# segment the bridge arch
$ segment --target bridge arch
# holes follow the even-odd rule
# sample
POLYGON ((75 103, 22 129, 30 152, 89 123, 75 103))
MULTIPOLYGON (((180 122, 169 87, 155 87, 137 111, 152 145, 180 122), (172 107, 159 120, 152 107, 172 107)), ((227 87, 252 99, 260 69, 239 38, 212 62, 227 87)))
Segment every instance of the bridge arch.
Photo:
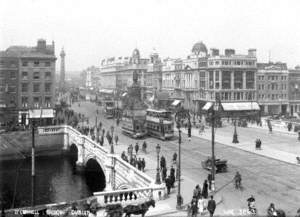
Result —
POLYGON ((85 175, 87 184, 92 192, 102 191, 104 190, 106 186, 106 182, 105 171, 99 162, 95 158, 91 158, 87 160, 85 166, 85 175))

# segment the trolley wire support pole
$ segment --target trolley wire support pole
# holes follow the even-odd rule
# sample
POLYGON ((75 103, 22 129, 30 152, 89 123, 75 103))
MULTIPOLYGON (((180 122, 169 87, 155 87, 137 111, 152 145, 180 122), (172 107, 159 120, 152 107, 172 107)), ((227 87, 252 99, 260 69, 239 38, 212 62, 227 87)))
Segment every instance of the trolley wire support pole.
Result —
POLYGON ((181 195, 181 136, 180 123, 182 119, 186 119, 187 117, 190 121, 190 116, 188 111, 187 111, 183 108, 180 109, 180 110, 176 112, 175 116, 176 126, 178 130, 179 135, 178 142, 178 186, 177 203, 176 208, 178 209, 182 209, 183 199, 181 195))
POLYGON ((211 174, 212 176, 211 189, 214 193, 215 189, 215 152, 214 154, 215 148, 215 114, 214 105, 213 103, 212 112, 211 122, 212 130, 212 136, 211 134, 212 142, 212 165, 211 174))
POLYGON ((31 166, 32 166, 31 169, 31 206, 34 206, 35 204, 35 126, 33 122, 32 124, 32 146, 31 161, 32 159, 31 166))

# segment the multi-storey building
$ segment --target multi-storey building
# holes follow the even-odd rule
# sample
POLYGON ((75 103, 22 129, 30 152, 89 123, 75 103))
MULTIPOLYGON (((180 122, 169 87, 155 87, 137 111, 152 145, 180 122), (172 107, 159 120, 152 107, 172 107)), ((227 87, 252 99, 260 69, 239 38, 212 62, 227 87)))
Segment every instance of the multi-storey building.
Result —
POLYGON ((289 69, 288 77, 288 90, 289 102, 290 114, 293 115, 300 112, 300 66, 298 66, 294 68, 296 69, 289 69))
POLYGON ((207 48, 202 42, 198 42, 193 46, 191 55, 186 59, 167 59, 164 63, 162 75, 164 90, 174 91, 175 95, 183 97, 183 105, 190 110, 198 112, 207 102, 214 101, 218 98, 223 102, 233 102, 256 101, 256 49, 249 49, 247 55, 237 55, 233 49, 226 49, 224 55, 220 55, 218 49, 211 49, 210 55, 207 52, 207 48))
POLYGON ((288 86, 289 86, 288 72, 286 63, 281 63, 279 62, 275 63, 269 62, 271 63, 257 63, 258 70, 257 75, 257 96, 259 104, 260 104, 261 110, 264 114, 284 114, 289 112, 289 90, 288 86))
POLYGON ((142 95, 146 93, 145 89, 152 88, 152 83, 153 79, 152 77, 152 73, 147 73, 147 66, 149 62, 149 59, 143 59, 140 57, 140 53, 138 49, 134 49, 132 56, 128 57, 110 58, 102 60, 100 69, 101 75, 101 87, 104 89, 112 90, 117 93, 124 92, 132 85, 132 78, 135 71, 138 75, 138 82, 144 91, 142 91, 142 95))
POLYGON ((173 98, 175 104, 180 102, 186 107, 193 111, 199 111, 201 108, 200 97, 200 93, 199 89, 203 83, 205 75, 207 63, 207 48, 202 42, 198 42, 193 46, 192 50, 192 54, 185 59, 166 59, 163 66, 162 71, 162 80, 163 90, 170 91, 171 93, 171 98, 173 98))
POLYGON ((207 91, 206 100, 214 100, 218 98, 223 102, 255 101, 256 101, 256 74, 257 70, 256 65, 257 60, 256 57, 256 50, 250 48, 247 55, 239 55, 235 54, 235 50, 231 49, 225 49, 225 55, 219 55, 219 50, 215 49, 211 49, 211 54, 208 58, 207 75, 207 85, 205 91, 207 91))
POLYGON ((45 40, 39 39, 36 47, 16 46, 12 46, 3 52, 18 60, 16 65, 17 71, 15 79, 17 84, 13 92, 16 92, 16 97, 15 101, 18 116, 20 124, 28 124, 30 119, 35 118, 39 118, 46 123, 50 123, 54 116, 55 84, 55 63, 56 59, 54 49, 54 41, 51 45, 47 45, 45 40))
POLYGON ((18 73, 19 63, 18 58, 15 57, 13 53, 4 51, 0 53, 0 124, 16 123, 18 115, 18 94, 17 96, 18 90, 18 73))

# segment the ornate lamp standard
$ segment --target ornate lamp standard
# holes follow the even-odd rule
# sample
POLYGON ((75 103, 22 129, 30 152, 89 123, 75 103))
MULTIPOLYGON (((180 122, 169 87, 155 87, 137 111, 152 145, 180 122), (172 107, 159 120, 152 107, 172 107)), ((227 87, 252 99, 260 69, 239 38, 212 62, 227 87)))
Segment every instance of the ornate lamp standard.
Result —
POLYGON ((157 167, 156 180, 155 184, 161 184, 160 176, 159 167, 159 156, 160 150, 161 148, 159 144, 158 143, 156 147, 157 159, 157 167))
POLYGON ((235 119, 234 122, 234 130, 233 139, 232 143, 239 143, 238 138, 236 126, 236 120, 238 119, 235 119))

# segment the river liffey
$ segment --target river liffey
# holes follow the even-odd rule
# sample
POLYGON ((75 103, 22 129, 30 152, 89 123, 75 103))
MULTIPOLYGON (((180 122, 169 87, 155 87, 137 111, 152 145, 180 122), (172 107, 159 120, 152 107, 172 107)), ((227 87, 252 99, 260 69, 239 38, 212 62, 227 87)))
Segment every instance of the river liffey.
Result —
MULTIPOLYGON (((35 205, 76 200, 87 197, 92 195, 92 190, 97 189, 97 186, 90 186, 94 184, 84 174, 76 173, 73 160, 66 156, 57 156, 53 157, 42 157, 36 158, 35 195, 35 205)), ((31 174, 31 159, 23 159, 25 160, 5 161, 0 162, 0 197, 6 208, 30 206, 31 204, 31 186, 32 181, 31 174)))

